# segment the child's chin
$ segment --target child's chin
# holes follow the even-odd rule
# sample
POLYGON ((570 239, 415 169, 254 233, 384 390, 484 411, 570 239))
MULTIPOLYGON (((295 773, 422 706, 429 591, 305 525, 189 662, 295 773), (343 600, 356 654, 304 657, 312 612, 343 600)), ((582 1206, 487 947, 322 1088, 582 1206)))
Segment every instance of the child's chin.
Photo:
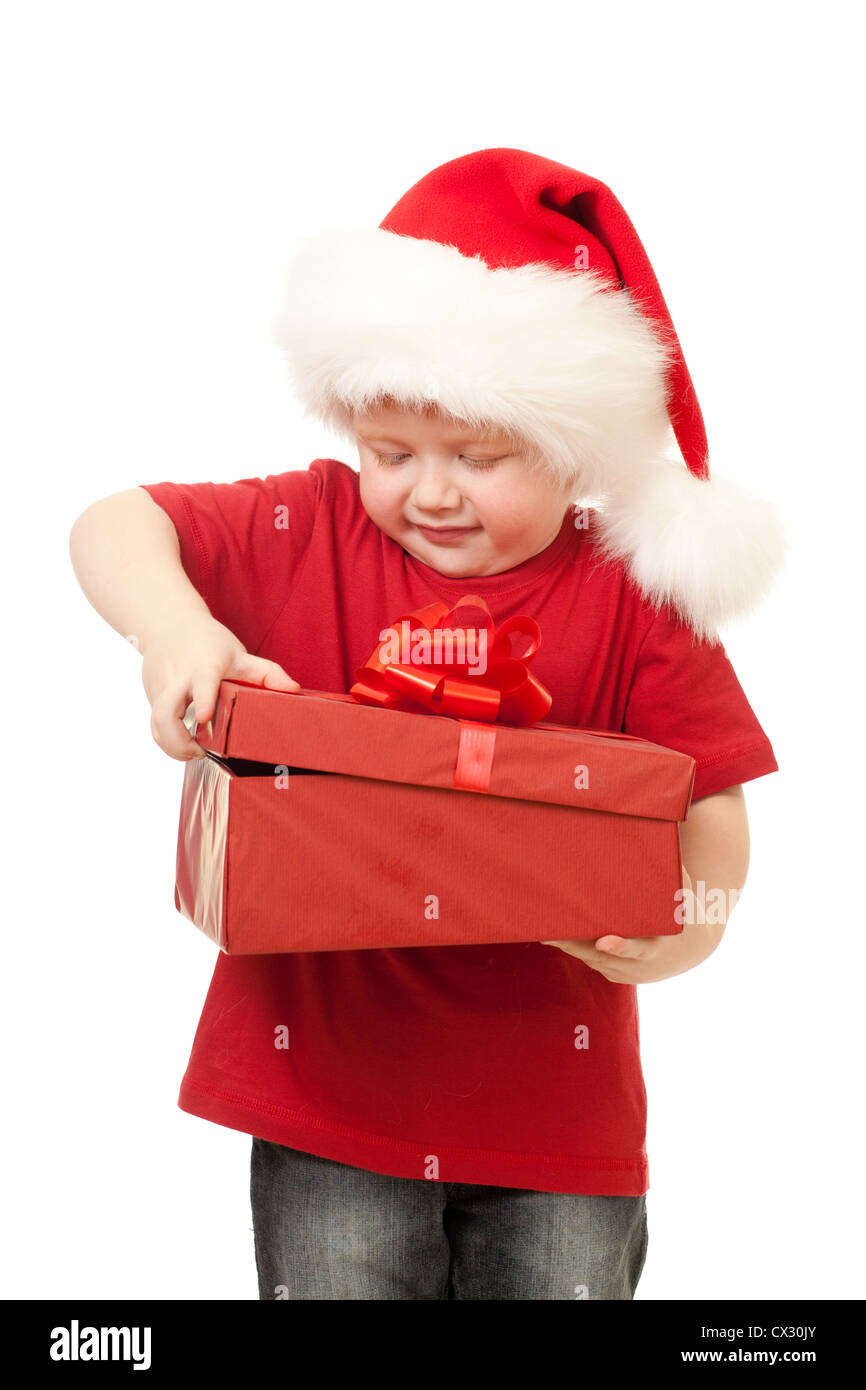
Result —
POLYGON ((455 578, 470 577, 478 574, 478 561, 470 559, 466 554, 458 552, 456 548, 441 547, 434 545, 424 546, 409 546, 403 545, 418 560, 443 574, 455 578))

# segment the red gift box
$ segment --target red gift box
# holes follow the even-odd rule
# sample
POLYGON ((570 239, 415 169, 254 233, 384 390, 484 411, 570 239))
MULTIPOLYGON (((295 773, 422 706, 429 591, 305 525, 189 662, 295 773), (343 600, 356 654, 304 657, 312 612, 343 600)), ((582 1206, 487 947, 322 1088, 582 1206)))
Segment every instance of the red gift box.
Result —
POLYGON ((696 763, 690 756, 626 735, 544 723, 518 727, 362 704, 349 695, 307 689, 287 694, 228 680, 222 682, 212 722, 194 734, 208 755, 185 764, 177 855, 175 906, 229 955, 597 938, 608 933, 637 936, 678 934, 676 891, 683 887, 678 823, 687 819, 696 763))

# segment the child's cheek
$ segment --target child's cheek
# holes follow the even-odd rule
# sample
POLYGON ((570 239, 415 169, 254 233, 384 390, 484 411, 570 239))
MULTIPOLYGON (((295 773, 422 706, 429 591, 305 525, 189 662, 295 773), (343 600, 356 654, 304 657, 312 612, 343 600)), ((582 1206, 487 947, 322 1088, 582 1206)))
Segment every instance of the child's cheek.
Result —
POLYGON ((405 529, 401 498, 394 496, 394 490, 386 485, 380 486, 374 481, 365 482, 362 476, 359 489, 362 505, 372 520, 383 529, 389 532, 395 528, 405 529))
POLYGON ((360 475, 359 492, 362 504, 370 515, 375 515, 382 510, 382 490, 377 484, 376 480, 372 478, 362 470, 360 475))

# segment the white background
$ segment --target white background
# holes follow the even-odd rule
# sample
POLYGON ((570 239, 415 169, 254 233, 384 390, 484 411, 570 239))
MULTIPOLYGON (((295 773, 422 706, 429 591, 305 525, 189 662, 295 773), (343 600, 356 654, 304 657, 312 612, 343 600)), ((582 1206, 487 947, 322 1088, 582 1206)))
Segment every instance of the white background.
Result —
POLYGON ((863 1298, 862 780, 862 298, 862 170, 852 5, 450 5, 109 4, 8 4, 2 24, 2 332, 5 645, 3 781, 7 813, 2 1008, 5 1297, 257 1298, 248 1193, 249 1137, 180 1112, 175 1099, 215 960, 215 947, 173 908, 174 858, 182 768, 154 745, 138 655, 87 604, 68 561, 68 529, 90 501, 146 481, 223 481, 305 467, 318 455, 355 459, 295 407, 268 332, 291 242, 324 226, 375 225, 413 182, 441 162, 482 147, 514 145, 601 177, 624 203, 654 264, 683 346, 709 428, 711 467, 783 502, 793 551, 784 577, 756 616, 723 632, 725 646, 782 769, 745 787, 753 842, 749 879, 720 949, 698 970, 639 990, 649 1114, 649 1251, 638 1299, 863 1298))

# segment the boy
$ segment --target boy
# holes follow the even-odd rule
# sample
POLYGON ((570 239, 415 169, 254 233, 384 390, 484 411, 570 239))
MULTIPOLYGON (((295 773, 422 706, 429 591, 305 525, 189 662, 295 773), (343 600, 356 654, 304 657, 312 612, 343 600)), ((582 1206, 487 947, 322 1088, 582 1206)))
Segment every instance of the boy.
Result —
MULTIPOLYGON (((551 721, 629 733, 687 752, 697 760, 693 802, 681 838, 685 881, 722 889, 730 905, 745 882, 749 850, 742 782, 776 770, 774 754, 713 631, 718 623, 755 604, 779 563, 783 542, 771 507, 708 474, 700 411, 660 292, 630 222, 605 185, 523 151, 491 149, 443 165, 410 190, 376 231, 313 238, 295 259, 279 334, 304 406, 358 444, 360 472, 335 459, 316 459, 308 469, 228 484, 148 484, 93 504, 72 529, 72 560, 87 597, 117 631, 138 638, 154 739, 173 758, 204 756, 182 722, 190 699, 199 723, 213 715, 220 679, 236 677, 272 688, 347 691, 386 623, 434 600, 481 594, 497 622, 528 612, 544 634, 532 671, 553 695, 551 721), (665 456, 672 421, 687 468, 665 456), (577 506, 575 499, 602 496, 603 511, 577 506)), ((725 927, 687 920, 676 936, 218 958, 178 1100, 183 1110, 252 1134, 251 1192, 261 1299, 632 1299, 647 1254, 645 1107, 635 986, 691 970, 716 949, 725 927), (290 1048, 274 1047, 275 1030, 289 1028, 290 1048)))

